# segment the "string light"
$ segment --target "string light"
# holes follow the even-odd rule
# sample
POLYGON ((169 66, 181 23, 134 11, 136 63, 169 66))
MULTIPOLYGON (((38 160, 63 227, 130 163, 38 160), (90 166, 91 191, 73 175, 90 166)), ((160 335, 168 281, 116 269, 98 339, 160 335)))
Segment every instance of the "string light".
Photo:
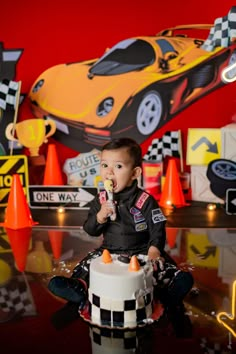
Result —
POLYGON ((216 204, 212 203, 208 203, 210 204, 207 204, 207 210, 212 211, 216 210, 217 207, 216 204))
POLYGON ((219 312, 216 317, 218 322, 222 325, 235 337, 236 337, 236 333, 234 328, 235 324, 235 308, 236 290, 236 281, 234 281, 233 284, 232 296, 231 305, 231 314, 224 312, 219 312))
POLYGON ((59 206, 57 209, 57 213, 60 214, 66 213, 65 212, 65 207, 63 206, 59 206))

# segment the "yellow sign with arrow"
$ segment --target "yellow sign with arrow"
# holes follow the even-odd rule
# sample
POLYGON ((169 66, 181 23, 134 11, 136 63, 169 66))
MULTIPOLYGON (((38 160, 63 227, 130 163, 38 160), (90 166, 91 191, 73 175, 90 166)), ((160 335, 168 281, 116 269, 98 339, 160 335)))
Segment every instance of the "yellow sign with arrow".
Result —
POLYGON ((207 129, 198 129, 192 128, 188 130, 187 147, 187 156, 186 160, 188 165, 207 165, 213 160, 221 158, 221 129, 213 129, 215 128, 207 129))

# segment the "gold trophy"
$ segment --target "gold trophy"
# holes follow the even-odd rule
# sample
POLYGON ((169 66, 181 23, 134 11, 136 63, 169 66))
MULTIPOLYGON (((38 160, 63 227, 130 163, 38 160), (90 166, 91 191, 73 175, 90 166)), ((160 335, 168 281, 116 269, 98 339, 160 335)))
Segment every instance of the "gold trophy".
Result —
POLYGON ((42 144, 48 142, 48 138, 54 134, 56 130, 56 123, 52 120, 46 120, 38 118, 33 119, 28 119, 15 124, 11 123, 6 127, 5 134, 8 140, 12 141, 16 141, 20 144, 29 149, 30 155, 31 157, 35 157, 39 156, 39 149, 42 144), (50 125, 50 130, 46 133, 46 127, 50 125))

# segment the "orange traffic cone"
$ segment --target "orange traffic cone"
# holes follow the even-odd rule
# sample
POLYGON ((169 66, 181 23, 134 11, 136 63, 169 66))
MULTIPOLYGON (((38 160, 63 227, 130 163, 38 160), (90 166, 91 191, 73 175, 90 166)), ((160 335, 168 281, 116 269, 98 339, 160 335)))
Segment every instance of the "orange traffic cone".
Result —
POLYGON ((20 272, 24 272, 25 270, 28 252, 29 252, 31 236, 32 236, 32 228, 30 227, 26 227, 28 228, 23 228, 18 230, 14 230, 6 227, 6 231, 15 261, 16 266, 17 268, 20 272))
POLYGON ((133 255, 131 258, 128 270, 131 271, 136 271, 140 270, 140 265, 138 261, 137 256, 133 255))
POLYGON ((49 238, 53 254, 53 256, 55 259, 56 260, 60 259, 61 255, 63 239, 64 235, 63 236, 63 231, 57 230, 48 230, 49 238))
POLYGON ((8 199, 8 204, 6 210, 4 223, 1 223, 0 226, 2 226, 13 229, 19 229, 33 226, 39 223, 33 221, 31 214, 24 192, 23 188, 21 184, 19 175, 15 174, 13 177, 12 183, 8 199))
POLYGON ((177 168, 176 163, 174 159, 170 159, 168 163, 166 176, 164 184, 163 189, 159 203, 160 206, 163 207, 168 208, 181 207, 189 205, 185 201, 185 200, 177 168))
POLYGON ((102 259, 105 264, 112 263, 112 258, 110 252, 106 249, 105 248, 102 254, 102 259))
POLYGON ((176 243, 177 233, 178 233, 178 229, 174 228, 167 228, 169 227, 166 228, 167 242, 168 244, 171 249, 175 247, 176 243))
POLYGON ((56 149, 56 145, 54 144, 48 144, 48 149, 46 163, 44 174, 43 185, 64 185, 63 178, 59 161, 56 149))

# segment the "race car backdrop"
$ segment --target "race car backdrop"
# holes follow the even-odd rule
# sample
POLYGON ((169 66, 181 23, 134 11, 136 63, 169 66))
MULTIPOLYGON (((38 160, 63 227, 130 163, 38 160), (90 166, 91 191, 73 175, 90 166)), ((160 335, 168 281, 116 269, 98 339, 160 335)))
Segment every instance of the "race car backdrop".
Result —
MULTIPOLYGON (((172 0, 167 3, 153 2, 145 3, 132 0, 128 2, 121 1, 111 9, 109 1, 82 3, 72 0, 65 2, 44 1, 33 3, 27 0, 20 2, 14 0, 1 5, 0 40, 1 44, 0 69, 1 79, 12 79, 22 82, 21 92, 24 97, 19 107, 18 120, 47 117, 55 119, 58 129, 53 137, 59 145, 61 161, 100 146, 113 136, 132 135, 142 146, 144 154, 154 138, 159 138, 167 131, 181 129, 184 153, 186 148, 187 132, 188 128, 219 128, 235 120, 235 83, 225 85, 221 80, 220 71, 229 64, 236 61, 235 30, 235 9, 231 1, 227 1, 216 7, 214 1, 209 1, 206 6, 202 0, 194 4, 185 2, 181 5, 172 0), (185 36, 186 28, 182 28, 177 36, 171 31, 162 31, 168 28, 193 24, 202 25, 186 34, 194 40, 185 36), (6 52, 13 54, 10 60, 14 65, 14 70, 6 70, 6 52), (16 51, 20 54, 16 60, 13 55, 16 51), (142 55, 136 57, 136 48, 142 55), (66 102, 68 107, 59 107, 66 102), (113 112, 112 120, 107 119, 113 112)), ((9 121, 9 111, 1 110, 1 139, 5 145, 2 127, 9 121)))

